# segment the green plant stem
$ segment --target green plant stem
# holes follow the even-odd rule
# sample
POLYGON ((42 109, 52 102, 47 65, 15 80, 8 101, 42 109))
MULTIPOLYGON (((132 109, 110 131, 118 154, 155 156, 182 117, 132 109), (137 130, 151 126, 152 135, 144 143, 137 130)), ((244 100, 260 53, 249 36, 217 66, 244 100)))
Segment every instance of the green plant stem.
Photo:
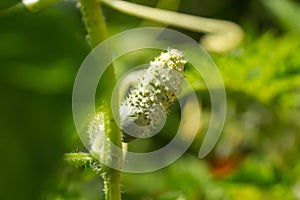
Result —
POLYGON ((161 23, 166 25, 170 25, 194 31, 208 33, 202 38, 201 43, 207 50, 220 53, 225 52, 237 46, 242 41, 244 33, 240 26, 232 22, 227 21, 201 17, 172 11, 155 8, 150 7, 141 5, 127 1, 117 0, 97 0, 102 3, 112 8, 127 14, 161 23))
MULTIPOLYGON (((113 169, 107 166, 114 166, 113 163, 121 163, 122 155, 119 155, 114 152, 109 142, 113 143, 121 149, 121 133, 113 117, 111 109, 111 96, 116 80, 113 66, 111 65, 105 72, 104 76, 101 79, 101 92, 98 98, 99 107, 98 110, 104 114, 104 135, 109 140, 105 140, 103 145, 104 145, 105 152, 103 152, 104 159, 112 163, 112 165, 106 166, 102 164, 101 169, 103 176, 104 184, 105 200, 121 200, 121 172, 117 170, 113 169)), ((107 38, 107 33, 105 21, 102 12, 99 2, 96 0, 78 0, 87 32, 88 36, 89 43, 92 48, 96 47, 98 44, 107 38)))
POLYGON ((87 34, 90 46, 93 48, 97 46, 100 42, 104 41, 107 37, 107 33, 106 26, 102 12, 99 2, 98 2, 94 0, 78 0, 79 4, 80 2, 80 7, 86 30, 87 30, 87 34))
POLYGON ((82 168, 92 167, 92 166, 99 161, 95 159, 95 158, 88 153, 66 153, 64 156, 64 160, 66 164, 67 165, 82 168))

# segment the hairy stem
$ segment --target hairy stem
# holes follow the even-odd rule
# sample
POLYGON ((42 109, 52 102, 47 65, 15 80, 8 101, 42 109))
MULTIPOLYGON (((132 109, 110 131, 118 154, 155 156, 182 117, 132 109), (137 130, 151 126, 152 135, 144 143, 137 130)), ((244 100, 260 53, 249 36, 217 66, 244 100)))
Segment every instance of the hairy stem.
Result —
POLYGON ((67 165, 76 167, 83 168, 91 167, 99 161, 97 160, 88 153, 66 153, 64 156, 64 160, 67 165))
POLYGON ((87 32, 87 36, 89 41, 90 46, 93 48, 99 44, 101 42, 107 38, 107 33, 106 26, 102 12, 99 2, 94 0, 78 0, 83 18, 87 32))
MULTIPOLYGON (((98 97, 97 95, 99 106, 97 110, 98 111, 104 114, 104 136, 108 139, 104 141, 103 146, 106 151, 102 154, 107 158, 101 158, 113 163, 117 162, 121 164, 122 155, 116 155, 114 151, 111 149, 110 141, 120 148, 121 148, 121 133, 113 117, 111 109, 111 96, 113 88, 116 82, 116 80, 113 66, 111 65, 105 72, 104 76, 101 79, 101 83, 102 87, 98 97)), ((100 5, 97 0, 78 0, 87 32, 88 36, 89 43, 92 48, 96 47, 98 44, 107 38, 107 33, 106 26, 100 5)), ((110 168, 111 164, 106 162, 107 166, 103 165, 101 166, 103 174, 104 184, 105 200, 117 200, 121 199, 121 172, 117 170, 110 168)))

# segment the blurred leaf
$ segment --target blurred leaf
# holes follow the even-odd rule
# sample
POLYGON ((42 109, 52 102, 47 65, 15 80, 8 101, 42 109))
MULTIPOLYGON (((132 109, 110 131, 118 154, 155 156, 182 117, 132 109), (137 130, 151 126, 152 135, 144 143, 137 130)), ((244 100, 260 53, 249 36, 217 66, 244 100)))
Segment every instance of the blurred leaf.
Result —
POLYGON ((1 0, 0 3, 0 12, 3 10, 7 9, 15 5, 20 2, 22 1, 20 0, 1 0))
POLYGON ((169 192, 167 193, 162 195, 156 200, 187 200, 185 196, 179 192, 169 192))
POLYGON ((36 12, 48 7, 49 6, 54 4, 60 1, 61 0, 33 0, 35 1, 31 0, 22 0, 23 3, 25 7, 29 9, 30 11, 35 12, 36 12))
POLYGON ((299 2, 288 0, 262 0, 262 3, 271 11, 282 27, 289 31, 294 31, 300 33, 300 23, 298 19, 300 18, 300 6, 299 2))

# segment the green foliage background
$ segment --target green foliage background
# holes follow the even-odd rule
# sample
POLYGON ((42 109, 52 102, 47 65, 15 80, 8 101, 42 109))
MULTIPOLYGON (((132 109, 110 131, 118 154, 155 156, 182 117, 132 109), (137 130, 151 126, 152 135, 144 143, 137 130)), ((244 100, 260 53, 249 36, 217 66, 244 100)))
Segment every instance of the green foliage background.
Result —
MULTIPOLYGON (((196 156, 201 143, 201 132, 198 139, 184 156, 169 167, 149 174, 123 174, 123 199, 241 199, 300 199, 300 134, 300 54, 299 23, 295 18, 299 17, 299 1, 276 1, 281 9, 274 9, 275 4, 269 5, 257 0, 241 2, 237 0, 220 1, 214 0, 187 0, 181 2, 179 11, 196 15, 231 20, 237 22, 244 28, 246 36, 243 44, 228 53, 220 55, 211 54, 221 73, 226 87, 228 102, 228 112, 225 126, 220 142, 207 159, 199 160, 196 156), (217 178, 213 174, 210 168, 212 161, 225 158, 222 152, 229 152, 226 159, 244 153, 244 147, 251 148, 232 170, 217 178), (285 2, 292 2, 294 11, 291 15, 285 15, 290 5, 285 2), (288 25, 291 20, 296 26, 288 25)), ((89 51, 79 11, 74 2, 61 2, 36 13, 31 13, 16 1, 3 1, 0 5, 0 75, 0 132, 0 199, 102 199, 102 182, 90 169, 74 169, 63 164, 63 156, 64 152, 86 151, 77 136, 72 119, 71 104, 72 87, 78 68, 89 51)), ((103 7, 106 17, 109 31, 111 35, 140 25, 143 20, 117 12, 107 7, 103 7)), ((199 99, 203 105, 203 132, 207 124, 204 120, 209 117, 209 96, 202 84, 195 81, 194 86, 198 89, 199 99)), ((132 147, 141 151, 153 148, 162 141, 168 141, 171 136, 166 134, 149 141, 137 141, 132 147)), ((176 29, 198 40, 201 34, 185 30, 176 29)), ((141 4, 155 6, 156 1, 136 1, 141 4)), ((172 122, 163 131, 167 133, 172 130, 172 122)))

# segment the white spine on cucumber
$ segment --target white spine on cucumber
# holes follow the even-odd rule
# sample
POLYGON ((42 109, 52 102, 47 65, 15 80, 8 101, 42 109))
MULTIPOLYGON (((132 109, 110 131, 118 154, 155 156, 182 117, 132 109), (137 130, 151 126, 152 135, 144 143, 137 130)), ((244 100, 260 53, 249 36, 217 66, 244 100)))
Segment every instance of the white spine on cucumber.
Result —
POLYGON ((184 66, 187 61, 183 58, 183 54, 179 50, 170 48, 168 51, 163 53, 150 62, 150 66, 146 69, 144 75, 139 79, 137 83, 128 94, 124 101, 121 103, 119 115, 121 120, 122 138, 122 142, 129 142, 139 137, 147 137, 151 136, 153 131, 161 121, 163 116, 168 112, 169 108, 175 100, 177 95, 181 94, 181 87, 183 80, 184 66))

